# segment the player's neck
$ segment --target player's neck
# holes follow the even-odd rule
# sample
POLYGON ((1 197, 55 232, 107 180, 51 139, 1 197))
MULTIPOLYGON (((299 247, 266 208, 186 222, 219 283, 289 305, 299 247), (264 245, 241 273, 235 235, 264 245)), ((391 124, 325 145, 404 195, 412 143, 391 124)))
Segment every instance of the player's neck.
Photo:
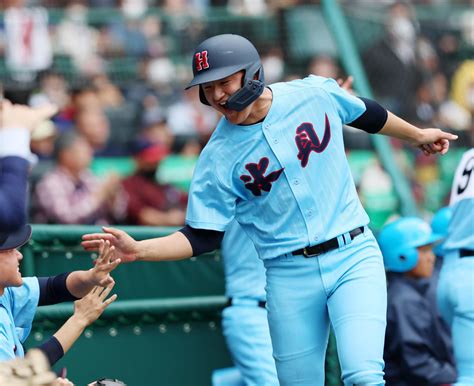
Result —
POLYGON ((249 125, 257 123, 263 121, 267 115, 270 109, 272 102, 273 97, 272 92, 269 88, 265 87, 264 91, 260 97, 256 100, 252 106, 252 109, 247 120, 245 121, 244 125, 249 125))

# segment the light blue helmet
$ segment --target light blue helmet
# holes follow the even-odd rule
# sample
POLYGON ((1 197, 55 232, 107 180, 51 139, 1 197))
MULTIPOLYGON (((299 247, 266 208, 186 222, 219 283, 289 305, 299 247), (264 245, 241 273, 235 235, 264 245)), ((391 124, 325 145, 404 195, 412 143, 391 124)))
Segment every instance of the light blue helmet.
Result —
MULTIPOLYGON (((452 209, 447 206, 438 210, 434 215, 431 222, 431 227, 433 232, 438 234, 445 238, 447 237, 449 224, 452 216, 452 209)), ((433 250, 437 256, 441 256, 445 253, 443 251, 444 241, 435 246, 433 250)))
POLYGON ((406 272, 411 270, 417 265, 418 259, 418 247, 434 243, 443 237, 433 232, 428 223, 416 217, 405 217, 397 220, 384 226, 379 234, 378 241, 383 255, 385 267, 388 271, 399 272, 406 272))

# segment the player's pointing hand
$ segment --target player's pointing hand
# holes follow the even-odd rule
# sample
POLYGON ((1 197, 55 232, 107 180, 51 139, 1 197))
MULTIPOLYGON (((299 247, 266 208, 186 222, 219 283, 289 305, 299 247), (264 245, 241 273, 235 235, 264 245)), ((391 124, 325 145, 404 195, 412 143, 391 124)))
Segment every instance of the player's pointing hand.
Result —
POLYGON ((421 137, 417 143, 413 144, 418 147, 427 155, 439 153, 443 155, 447 153, 449 149, 449 141, 457 140, 458 136, 435 128, 429 128, 421 131, 421 137))

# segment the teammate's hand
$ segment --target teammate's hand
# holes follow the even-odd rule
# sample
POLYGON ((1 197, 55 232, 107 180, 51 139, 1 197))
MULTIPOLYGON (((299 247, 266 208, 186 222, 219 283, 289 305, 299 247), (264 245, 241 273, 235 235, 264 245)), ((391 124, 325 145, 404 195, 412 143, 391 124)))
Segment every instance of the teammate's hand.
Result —
POLYGON ((121 259, 115 257, 115 247, 111 245, 110 240, 100 240, 99 249, 99 256, 95 262, 95 266, 89 270, 91 277, 91 282, 95 285, 105 287, 115 282, 111 276, 110 277, 110 272, 116 268, 120 263, 121 259))
POLYGON ((74 386, 74 384, 66 378, 58 377, 53 384, 55 386, 74 386))
POLYGON ((4 127, 13 128, 26 128, 31 131, 40 123, 50 118, 57 113, 58 109, 56 105, 50 104, 44 105, 37 108, 33 108, 26 105, 14 104, 7 100, 3 100, 0 104, 0 129, 4 127))
POLYGON ((423 129, 421 137, 414 145, 421 149, 425 155, 429 155, 439 153, 443 155, 447 153, 449 149, 449 141, 457 140, 458 136, 435 128, 429 128, 427 129, 423 129))
MULTIPOLYGON (((101 240, 107 240, 115 247, 115 251, 121 256, 121 262, 131 262, 136 260, 138 253, 138 242, 135 240, 125 232, 115 228, 104 227, 102 228, 105 233, 96 233, 83 235, 81 244, 86 251, 95 251, 99 250, 101 244, 101 240)), ((114 256, 111 256, 111 261, 115 261, 114 256)))
POLYGON ((72 317, 84 328, 88 326, 98 319, 103 312, 112 302, 116 300, 117 296, 116 294, 112 295, 110 298, 106 299, 108 295, 114 286, 115 282, 104 288, 96 285, 86 296, 74 302, 74 313, 72 317))

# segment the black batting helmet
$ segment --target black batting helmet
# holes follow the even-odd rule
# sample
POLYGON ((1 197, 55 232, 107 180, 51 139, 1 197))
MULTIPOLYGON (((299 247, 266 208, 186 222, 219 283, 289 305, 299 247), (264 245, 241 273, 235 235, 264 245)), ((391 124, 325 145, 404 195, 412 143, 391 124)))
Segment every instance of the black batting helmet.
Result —
POLYGON ((227 102, 227 107, 234 110, 241 111, 259 97, 262 93, 264 89, 264 80, 263 69, 259 55, 253 44, 248 40, 242 36, 231 34, 222 34, 207 39, 200 44, 195 50, 192 63, 194 78, 186 88, 187 89, 194 86, 199 85, 200 89, 200 99, 202 103, 209 105, 201 86, 204 83, 221 79, 231 75, 242 70, 245 72, 243 80, 242 88, 231 96, 227 102), (257 79, 253 78, 257 75, 257 79))

